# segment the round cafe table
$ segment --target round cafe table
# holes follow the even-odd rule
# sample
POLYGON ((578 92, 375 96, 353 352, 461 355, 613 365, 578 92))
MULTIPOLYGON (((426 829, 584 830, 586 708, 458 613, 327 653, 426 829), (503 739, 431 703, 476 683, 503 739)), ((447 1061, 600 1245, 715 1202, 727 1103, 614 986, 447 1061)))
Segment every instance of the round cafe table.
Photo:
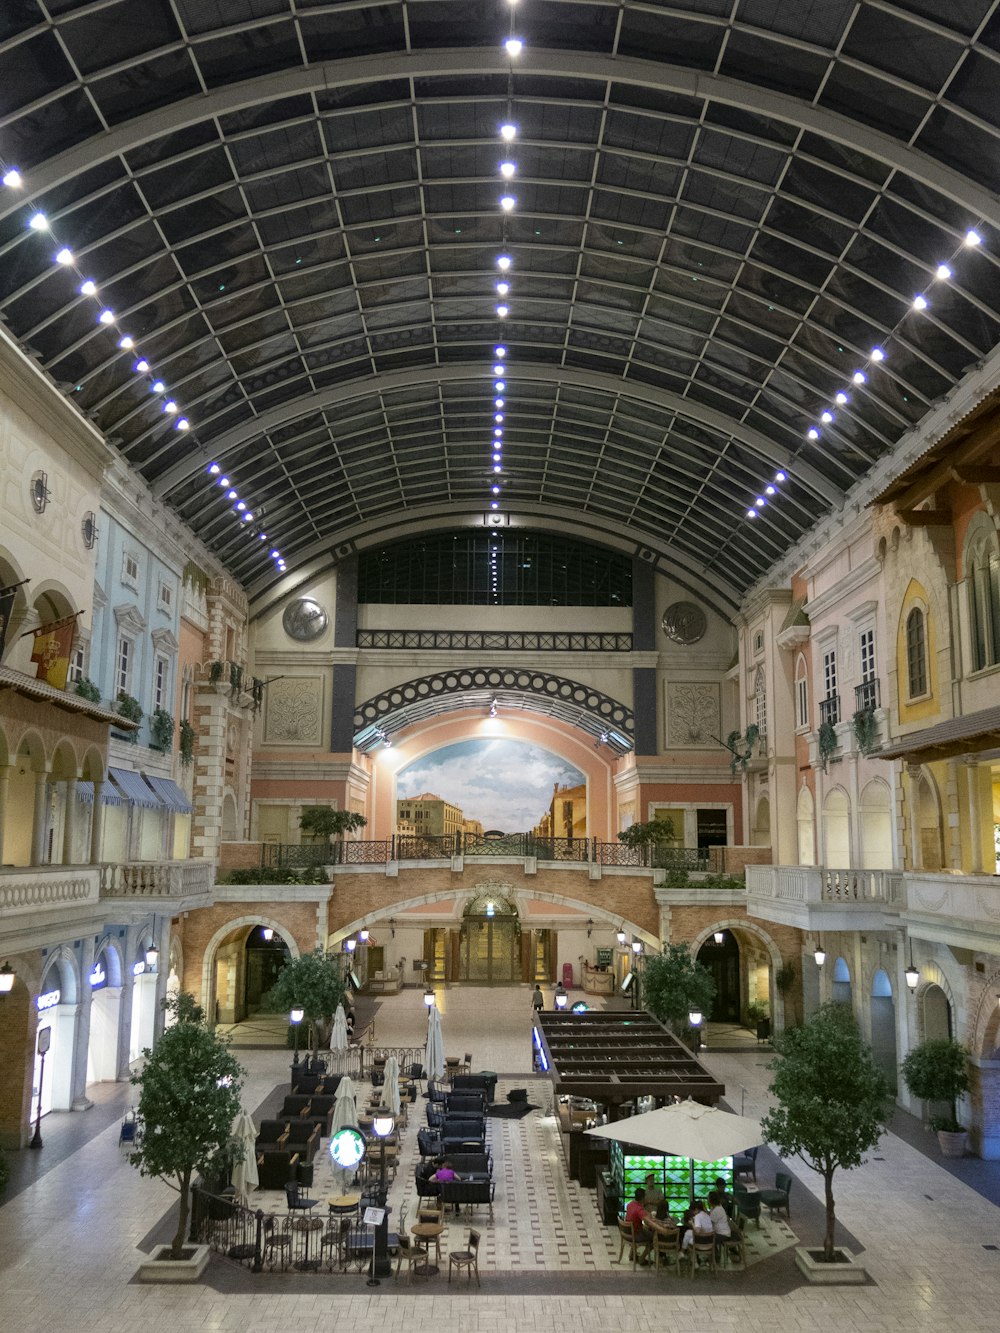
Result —
POLYGON ((440 1250, 440 1237, 445 1229, 444 1223, 418 1222, 411 1226, 410 1231, 418 1240, 426 1244, 428 1257, 424 1264, 414 1268, 415 1274, 422 1276, 433 1276, 439 1274, 440 1250), (429 1251, 432 1241, 434 1246, 437 1263, 433 1264, 429 1263, 429 1251))
POLYGON ((318 1269, 320 1265, 320 1259, 310 1259, 309 1254, 310 1237, 312 1233, 323 1230, 323 1223, 320 1218, 308 1217, 300 1217, 292 1220, 290 1227, 292 1231, 304 1233, 304 1257, 293 1264, 298 1271, 306 1271, 318 1269))
POLYGON ((362 1196, 360 1192, 349 1192, 342 1195, 329 1197, 327 1201, 330 1212, 335 1215, 347 1215, 358 1210, 362 1196))

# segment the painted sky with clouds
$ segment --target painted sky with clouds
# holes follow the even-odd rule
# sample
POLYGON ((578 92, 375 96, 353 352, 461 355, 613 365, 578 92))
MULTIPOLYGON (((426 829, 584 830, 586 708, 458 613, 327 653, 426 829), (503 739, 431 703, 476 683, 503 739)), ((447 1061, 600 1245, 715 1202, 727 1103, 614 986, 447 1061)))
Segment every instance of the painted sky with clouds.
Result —
POLYGON ((479 820, 485 829, 501 829, 508 832, 527 831, 536 826, 550 804, 554 785, 575 786, 586 782, 583 773, 563 758, 536 745, 507 738, 468 739, 442 748, 404 766, 397 774, 397 798, 432 792, 462 809, 465 818, 479 820))

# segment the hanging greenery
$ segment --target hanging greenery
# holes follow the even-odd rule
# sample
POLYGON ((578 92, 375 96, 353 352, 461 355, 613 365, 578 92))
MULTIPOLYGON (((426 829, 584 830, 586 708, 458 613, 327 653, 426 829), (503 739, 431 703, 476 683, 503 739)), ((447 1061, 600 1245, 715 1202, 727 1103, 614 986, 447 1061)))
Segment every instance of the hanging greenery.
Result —
POLYGON ((190 765, 193 759, 193 753, 195 738, 195 732, 193 727, 187 719, 182 719, 179 728, 179 752, 181 761, 185 766, 190 765))
POLYGON ((234 699, 238 696, 242 688, 243 670, 242 666, 233 661, 229 661, 229 675, 231 694, 234 699))
POLYGON ((171 715, 161 708, 156 708, 153 712, 150 723, 151 744, 153 748, 167 753, 172 749, 174 728, 174 721, 171 715))
POLYGON ((209 682, 214 685, 221 680, 225 669, 225 664, 219 660, 214 660, 209 665, 209 682))
POLYGON ((838 748, 839 743, 834 725, 828 721, 824 721, 821 725, 818 732, 818 753, 825 773, 830 758, 838 748))
POLYGON ((725 742, 725 746, 731 753, 731 771, 734 777, 739 773, 746 773, 752 758, 760 734, 759 729, 755 724, 750 724, 742 735, 737 729, 730 733, 725 742))
POLYGON ((853 732, 858 749, 864 754, 870 754, 875 746, 878 729, 874 709, 867 708, 855 712, 852 721, 853 732))
MULTIPOLYGON (((137 723, 141 723, 144 714, 141 706, 135 698, 123 691, 119 691, 116 701, 116 712, 125 719, 137 723)), ((132 732, 128 738, 133 744, 137 741, 138 732, 132 732)))
POLYGON ((102 700, 100 690, 88 677, 83 677, 75 684, 75 693, 79 696, 93 703, 98 703, 102 700))

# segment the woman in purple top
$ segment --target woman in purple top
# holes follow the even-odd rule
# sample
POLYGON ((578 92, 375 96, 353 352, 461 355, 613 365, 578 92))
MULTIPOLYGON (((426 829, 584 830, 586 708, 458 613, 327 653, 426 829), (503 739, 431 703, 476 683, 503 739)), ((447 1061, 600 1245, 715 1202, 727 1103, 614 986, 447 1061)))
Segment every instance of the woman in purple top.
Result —
POLYGON ((431 1178, 435 1181, 442 1182, 457 1181, 461 1178, 453 1169, 449 1160, 445 1159, 438 1168, 431 1178))

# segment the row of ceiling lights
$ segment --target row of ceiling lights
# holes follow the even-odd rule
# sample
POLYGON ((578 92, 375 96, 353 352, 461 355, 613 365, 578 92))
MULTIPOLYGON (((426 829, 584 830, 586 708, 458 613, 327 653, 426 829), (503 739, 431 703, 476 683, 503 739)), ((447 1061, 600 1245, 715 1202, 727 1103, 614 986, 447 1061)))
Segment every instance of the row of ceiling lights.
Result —
MULTIPOLYGON (((133 373, 143 377, 150 391, 161 403, 161 411, 172 421, 174 430, 187 434, 192 425, 147 357, 142 355, 135 337, 121 328, 117 314, 101 300, 98 282, 84 274, 71 247, 59 243, 47 214, 33 207, 26 226, 32 231, 48 237, 57 247, 53 259, 54 264, 74 275, 79 295, 92 302, 96 311, 96 322, 116 335, 118 347, 130 360, 133 373)), ((211 463, 207 470, 230 503, 234 517, 263 543, 268 541, 267 535, 254 526, 254 511, 239 495, 217 463, 211 463)), ((19 169, 6 165, 0 158, 3 185, 18 192, 26 187, 19 169)), ((279 572, 284 572, 286 567, 279 548, 270 547, 270 556, 279 572)))

